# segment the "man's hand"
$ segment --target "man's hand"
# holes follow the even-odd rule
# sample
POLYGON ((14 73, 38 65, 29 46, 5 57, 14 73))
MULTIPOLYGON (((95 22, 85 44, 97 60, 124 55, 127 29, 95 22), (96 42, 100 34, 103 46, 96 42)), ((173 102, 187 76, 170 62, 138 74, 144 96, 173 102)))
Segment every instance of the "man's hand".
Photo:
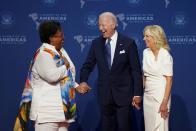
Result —
POLYGON ((139 96, 134 96, 132 101, 132 105, 137 109, 139 110, 141 105, 141 97, 139 96))
POLYGON ((80 84, 77 88, 76 86, 77 93, 78 92, 82 94, 85 94, 86 93, 91 89, 86 82, 83 82, 81 83, 80 84))

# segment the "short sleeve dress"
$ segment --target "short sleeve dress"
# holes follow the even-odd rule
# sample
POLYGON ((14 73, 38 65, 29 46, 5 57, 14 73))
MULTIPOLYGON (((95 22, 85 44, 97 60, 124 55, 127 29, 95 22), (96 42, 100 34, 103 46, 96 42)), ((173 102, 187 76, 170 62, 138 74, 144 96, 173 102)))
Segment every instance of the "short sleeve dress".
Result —
MULTIPOLYGON (((166 85, 166 80, 165 76, 173 76, 173 59, 169 52, 165 49, 164 48, 160 48, 156 61, 154 55, 151 49, 149 48, 148 48, 143 51, 143 72, 145 77, 145 81, 144 86, 145 86, 144 91, 144 99, 143 103, 144 107, 144 115, 145 127, 145 131, 168 131, 168 116, 166 120, 162 119, 159 112, 159 108, 163 99, 165 91, 166 85)), ((169 98, 168 106, 170 109, 170 101, 171 99, 169 98)))

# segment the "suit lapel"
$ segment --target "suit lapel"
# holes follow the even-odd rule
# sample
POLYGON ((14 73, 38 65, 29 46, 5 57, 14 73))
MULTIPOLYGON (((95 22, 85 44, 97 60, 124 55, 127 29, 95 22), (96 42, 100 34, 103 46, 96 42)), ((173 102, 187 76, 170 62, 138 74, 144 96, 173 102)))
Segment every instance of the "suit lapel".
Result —
POLYGON ((111 71, 113 67, 118 60, 119 53, 121 49, 122 45, 122 42, 121 37, 119 32, 118 34, 116 46, 115 52, 112 65, 111 69, 111 71))
POLYGON ((105 45, 106 39, 102 38, 101 41, 101 53, 103 57, 102 57, 104 62, 105 63, 103 63, 108 70, 110 70, 108 64, 105 51, 105 45))
POLYGON ((105 52, 105 46, 106 38, 105 40, 102 36, 101 43, 101 52, 103 55, 102 54, 104 61, 105 66, 110 72, 117 61, 118 61, 119 53, 122 49, 123 45, 120 33, 118 33, 117 41, 116 46, 116 47, 115 51, 112 65, 111 69, 109 69, 109 68, 105 52))

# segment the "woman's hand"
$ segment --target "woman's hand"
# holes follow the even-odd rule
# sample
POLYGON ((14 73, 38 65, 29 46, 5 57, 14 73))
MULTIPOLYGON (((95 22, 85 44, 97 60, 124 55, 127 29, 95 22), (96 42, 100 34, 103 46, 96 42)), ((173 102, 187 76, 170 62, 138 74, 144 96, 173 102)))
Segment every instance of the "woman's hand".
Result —
POLYGON ((142 99, 141 96, 134 96, 132 100, 132 104, 138 111, 140 108, 142 99))
POLYGON ((168 117, 169 113, 168 106, 167 107, 167 102, 166 101, 162 101, 162 102, 159 109, 159 113, 161 113, 161 117, 164 119, 166 119, 168 117))
POLYGON ((61 51, 58 51, 58 52, 60 56, 60 59, 61 57, 64 61, 65 65, 67 68, 67 70, 70 66, 70 64, 66 57, 63 56, 61 51))
POLYGON ((62 59, 64 60, 64 63, 67 68, 67 70, 70 66, 70 64, 67 59, 63 56, 62 55, 62 59))

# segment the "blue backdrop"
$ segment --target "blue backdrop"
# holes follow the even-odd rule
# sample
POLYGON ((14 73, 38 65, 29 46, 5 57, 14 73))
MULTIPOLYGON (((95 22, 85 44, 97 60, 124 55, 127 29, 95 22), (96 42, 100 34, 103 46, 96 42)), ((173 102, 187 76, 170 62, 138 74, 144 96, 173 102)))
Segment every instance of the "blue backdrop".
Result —
MULTIPOLYGON (((91 44, 91 40, 99 35, 97 24, 98 15, 105 11, 110 11, 114 13, 118 19, 118 30, 124 34, 130 36, 136 40, 140 55, 140 59, 142 59, 142 52, 145 47, 143 40, 143 36, 142 31, 145 26, 151 24, 159 24, 164 28, 167 35, 174 61, 174 78, 172 90, 172 104, 170 122, 170 131, 196 131, 196 94, 196 80, 195 73, 196 62, 194 59, 196 47, 196 19, 195 15, 196 9, 196 0, 22 0, 18 1, 6 0, 1 0, 0 5, 0 56, 1 60, 0 69, 0 86, 1 92, 0 99, 1 103, 0 114, 0 131, 12 131, 19 104, 20 98, 22 92, 30 61, 35 51, 41 45, 38 34, 37 29, 40 22, 44 20, 57 20, 61 22, 65 33, 65 47, 77 68, 77 80, 79 80, 79 70, 84 61, 91 44)), ((96 85, 97 71, 94 71, 89 80, 92 91, 85 95, 77 95, 78 113, 78 121, 71 126, 71 131, 100 131, 100 116, 99 107, 97 103, 97 96, 96 85)), ((134 112, 134 127, 135 131, 144 131, 142 110, 134 112)))

